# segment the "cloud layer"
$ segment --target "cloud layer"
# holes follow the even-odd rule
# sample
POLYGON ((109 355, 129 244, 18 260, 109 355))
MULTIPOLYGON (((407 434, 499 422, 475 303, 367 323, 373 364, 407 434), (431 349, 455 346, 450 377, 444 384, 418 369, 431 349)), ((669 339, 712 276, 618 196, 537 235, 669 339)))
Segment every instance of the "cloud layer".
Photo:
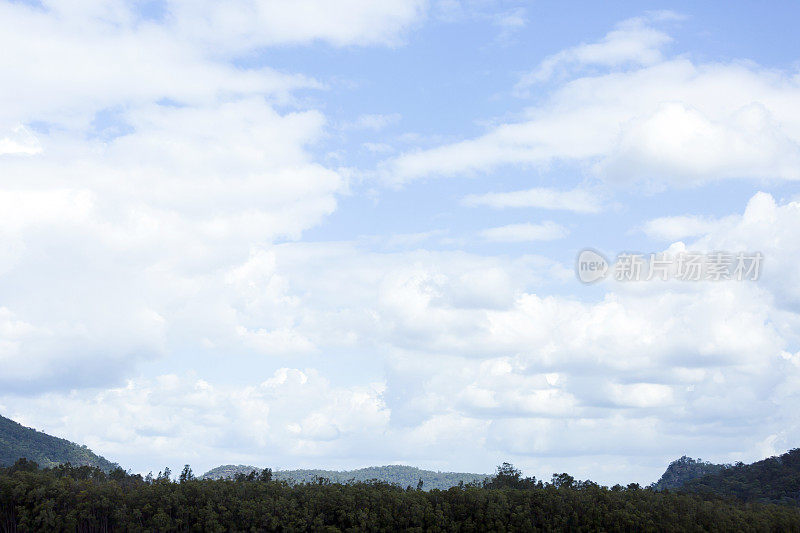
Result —
MULTIPOLYGON (((303 94, 325 94, 329 80, 262 66, 246 68, 242 57, 270 58, 264 47, 398 47, 426 17, 428 4, 417 0, 330 2, 236 1, 234 7, 175 0, 151 11, 125 2, 42 2, 41 7, 0 1, 0 45, 18 52, 0 57, 0 347, 0 413, 83 443, 140 471, 191 462, 198 470, 224 462, 264 465, 350 467, 398 461, 437 468, 489 471, 500 460, 510 460, 542 477, 557 469, 604 481, 652 481, 676 452, 748 460, 792 446, 800 436, 796 405, 800 362, 799 206, 763 191, 719 216, 683 209, 631 223, 629 235, 646 235, 666 251, 762 251, 766 261, 760 282, 606 284, 592 293, 571 278, 572 239, 597 234, 618 183, 644 183, 657 191, 734 179, 796 180, 800 166, 800 92, 796 72, 765 69, 754 63, 701 61, 669 54, 668 12, 623 21, 599 41, 580 44, 531 64, 531 74, 509 90, 538 103, 472 138, 408 151, 379 164, 377 171, 340 166, 316 148, 330 139, 330 107, 309 105, 303 94), (563 164, 574 180, 500 182, 492 172, 505 166, 535 167, 545 173, 563 164), (468 190, 421 189, 423 178, 466 175, 491 178, 468 190), (334 215, 357 220, 350 238, 305 239, 334 215), (498 220, 512 210, 550 210, 524 224, 498 220), (558 259, 541 255, 543 240, 561 246, 558 259), (436 230, 453 220, 451 210, 460 210, 462 226, 436 230), (404 200, 401 218, 383 195, 404 200), (435 200, 443 207, 429 218, 425 208, 435 200), (359 201, 379 206, 358 212, 359 201)), ((374 136, 407 120, 392 109, 362 110, 336 123, 340 136, 358 130, 374 136)), ((524 13, 513 9, 489 18, 504 28, 523 28, 524 13)), ((392 151, 392 145, 373 142, 375 153, 392 151)), ((438 13, 457 8, 437 2, 438 13)))
MULTIPOLYGON (((797 251, 784 245, 798 240, 800 208, 794 203, 779 205, 767 195, 756 195, 743 213, 691 244, 675 243, 669 250, 760 249, 767 259, 762 282, 612 284, 606 296, 593 304, 568 297, 536 295, 535 288, 562 275, 555 265, 535 256, 512 263, 456 253, 403 252, 390 254, 359 251, 350 245, 285 244, 257 254, 227 276, 228 282, 240 295, 234 322, 258 325, 282 320, 282 329, 264 333, 252 328, 241 333, 266 355, 310 349, 348 351, 366 357, 382 356, 386 377, 369 385, 333 386, 314 370, 285 369, 243 388, 220 385, 187 376, 166 376, 99 393, 51 393, 33 401, 57 405, 50 416, 37 419, 49 429, 72 435, 90 434, 96 447, 110 454, 135 441, 139 450, 177 461, 188 442, 203 442, 195 463, 210 466, 205 457, 256 463, 311 464, 323 456, 344 467, 371 460, 434 464, 454 442, 461 442, 448 465, 491 464, 497 456, 507 457, 543 476, 550 464, 571 465, 576 473, 601 479, 592 460, 582 465, 579 459, 618 454, 616 475, 631 471, 657 476, 661 463, 643 466, 637 456, 669 456, 673 449, 735 450, 724 457, 736 461, 791 445, 800 428, 792 408, 800 375, 797 326, 800 319, 792 259, 797 251), (101 429, 83 429, 77 419, 96 420, 106 416, 126 422, 101 429), (215 436, 231 425, 240 427, 235 448, 215 436)), ((11 338, 32 331, 5 311, 1 325, 11 338)), ((13 415, 20 401, 5 396, 1 401, 13 415)), ((30 403, 18 411, 25 420, 30 403)))

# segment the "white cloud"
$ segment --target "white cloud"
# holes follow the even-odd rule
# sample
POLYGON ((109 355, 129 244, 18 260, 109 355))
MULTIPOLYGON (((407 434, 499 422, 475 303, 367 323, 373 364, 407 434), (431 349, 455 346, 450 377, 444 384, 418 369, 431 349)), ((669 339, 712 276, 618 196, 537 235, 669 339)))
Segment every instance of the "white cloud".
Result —
POLYGON ((53 3, 50 10, 3 2, 0 6, 0 47, 15 51, 0 58, 0 101, 5 102, 0 111, 0 125, 37 121, 87 130, 96 112, 117 106, 139 105, 167 99, 184 104, 198 104, 212 102, 219 98, 255 94, 286 99, 292 89, 320 85, 307 77, 280 73, 268 68, 244 70, 210 57, 208 51, 182 39, 165 25, 135 24, 129 20, 131 7, 115 3, 107 16, 90 11, 90 7, 100 7, 101 3, 65 4, 53 3))
POLYGON ((108 458, 126 457, 125 467, 144 472, 169 466, 174 470, 189 461, 198 473, 224 462, 244 463, 275 467, 290 466, 313 457, 349 454, 369 454, 369 442, 385 428, 389 414, 381 398, 382 384, 348 388, 335 387, 313 370, 281 368, 261 381, 242 388, 220 386, 189 375, 165 375, 149 380, 131 380, 123 387, 98 391, 85 390, 65 395, 49 394, 27 399, 23 404, 13 399, 5 414, 41 430, 85 443, 108 458), (58 412, 47 409, 54 401, 59 404, 58 412))
POLYGON ((394 149, 390 144, 384 143, 378 143, 366 142, 368 143, 363 143, 362 147, 368 151, 375 153, 388 153, 393 151, 394 149))
MULTIPOLYGON (((153 456, 210 467, 217 462, 256 462, 269 448, 272 466, 356 466, 377 462, 408 462, 442 468, 490 469, 501 460, 511 460, 538 476, 564 469, 605 482, 655 480, 668 460, 688 450, 718 460, 758 459, 765 437, 780 433, 777 449, 800 436, 800 422, 793 411, 800 379, 798 296, 793 242, 800 242, 797 204, 778 205, 769 195, 759 194, 730 223, 687 245, 695 249, 750 249, 758 243, 769 266, 760 282, 612 284, 599 302, 582 302, 566 296, 535 294, 554 264, 534 256, 513 261, 454 252, 367 253, 350 244, 290 243, 254 253, 224 278, 237 297, 229 301, 235 313, 222 324, 270 324, 283 335, 303 337, 325 352, 341 349, 370 361, 379 356, 386 375, 372 380, 379 385, 358 387, 324 383, 312 369, 269 371, 262 386, 225 387, 209 381, 194 393, 196 379, 170 379, 102 392, 102 401, 88 393, 51 393, 32 403, 8 394, 0 400, 15 417, 84 442, 113 457, 122 457, 144 469, 155 468, 153 456), (612 457, 617 470, 602 470, 600 456, 612 457), (141 443, 142 456, 130 456, 130 442, 141 443), (227 434, 239 444, 232 448, 219 434, 227 434), (119 425, 94 423, 101 419, 121 420, 119 425), (360 465, 336 457, 360 457, 360 465), (73 421, 85 415, 85 425, 73 421)), ((0 329, 21 340, 37 327, 7 311, 0 315, 0 329)), ((203 333, 225 346, 224 327, 203 325, 203 333)))
MULTIPOLYGON (((797 259, 800 255, 800 202, 790 202, 781 205, 769 194, 760 191, 750 199, 743 214, 732 217, 725 217, 724 222, 686 245, 691 249, 711 251, 715 250, 760 252, 764 255, 761 283, 769 289, 779 308, 787 308, 796 313, 800 308, 800 272, 797 267, 797 259)), ((792 327, 788 330, 782 333, 789 336, 792 327)))
MULTIPOLYGON (((795 331, 799 298, 791 288, 796 272, 787 261, 797 254, 791 247, 781 251, 798 227, 796 205, 778 206, 767 194, 753 197, 743 215, 730 217, 732 225, 715 227, 716 236, 687 245, 694 249, 763 249, 770 269, 760 283, 727 283, 614 285, 603 300, 590 304, 559 296, 541 296, 515 286, 522 278, 519 274, 489 275, 484 266, 465 279, 453 266, 464 263, 464 256, 436 254, 421 264, 419 253, 373 257, 351 257, 340 267, 352 273, 360 288, 345 286, 347 294, 378 294, 357 304, 367 317, 360 326, 351 320, 361 344, 370 342, 390 354, 385 396, 393 423, 409 432, 409 439, 428 437, 427 447, 445 446, 449 438, 430 429, 439 421, 499 457, 511 457, 535 470, 543 468, 544 456, 561 457, 624 453, 632 431, 638 435, 630 447, 662 458, 651 466, 654 478, 670 457, 687 449, 721 457, 757 458, 764 436, 786 426, 788 435, 797 435, 800 425, 792 411, 774 407, 790 405, 799 368, 791 354, 799 339, 795 331), (485 283, 482 294, 505 293, 516 295, 491 306, 464 305, 467 300, 451 297, 480 279, 485 283), (730 436, 720 436, 706 424, 710 418, 731 429, 730 436), (796 311, 786 312, 775 302, 791 297, 796 311), (751 437, 744 439, 734 428, 747 423, 751 437), (532 438, 517 448, 515 433, 529 434, 532 438), (727 242, 738 235, 742 241, 727 242)), ((326 279, 338 280, 341 276, 326 274, 326 279)))
POLYGON ((262 328, 255 330, 250 330, 242 326, 238 326, 237 332, 246 344, 261 353, 268 355, 299 354, 309 353, 315 351, 315 347, 310 341, 291 329, 279 329, 268 331, 262 328))
POLYGON ((240 0, 224 5, 212 1, 170 0, 167 8, 176 21, 175 25, 182 34, 212 44, 221 44, 224 48, 232 51, 270 45, 306 43, 316 41, 323 41, 337 46, 377 44, 382 45, 394 45, 399 43, 403 33, 423 17, 427 8, 427 0, 391 0, 380 2, 365 0, 345 0, 333 3, 322 0, 240 0))
POLYGON ((499 13, 494 18, 494 24, 506 31, 514 31, 523 28, 527 23, 526 12, 524 8, 518 8, 499 13))
MULTIPOLYGON (((0 57, 0 273, 8 324, 26 324, 27 333, 16 332, 3 347, 0 375, 4 388, 27 392, 118 383, 138 361, 180 351, 189 345, 199 350, 257 353, 268 356, 315 352, 315 344, 295 330, 290 311, 296 304, 278 274, 253 274, 264 267, 258 252, 276 239, 295 239, 336 209, 336 196, 347 189, 346 176, 314 161, 309 148, 323 136, 327 120, 318 110, 300 109, 292 90, 323 87, 317 80, 264 67, 241 68, 228 60, 261 46, 322 42, 338 46, 399 44, 405 31, 425 16, 425 0, 396 0, 378 3, 356 0, 336 4, 318 1, 240 1, 224 6, 211 2, 166 1, 156 17, 144 16, 138 3, 46 0, 39 6, 0 1, 0 47, 11 52, 0 57)), ((390 116, 364 116, 360 126, 376 128, 397 118, 390 116)))
POLYGON ((41 152, 41 146, 36 138, 28 129, 21 125, 17 125, 9 135, 0 139, 0 156, 12 154, 27 155, 35 155, 41 152))
MULTIPOLYGON (((383 162, 379 172, 389 183, 400 184, 417 179, 444 176, 470 176, 509 164, 545 168, 555 163, 576 165, 583 173, 614 182, 641 182, 659 187, 696 184, 713 180, 739 178, 800 180, 800 85, 794 72, 762 68, 750 62, 698 63, 685 58, 659 58, 657 54, 645 61, 638 61, 617 70, 579 76, 554 85, 537 106, 529 108, 518 120, 491 127, 484 135, 419 151, 410 151, 383 162)), ((644 46, 649 42, 643 35, 631 37, 644 46)))
POLYGON ((610 399, 619 405, 639 408, 660 407, 668 406, 674 404, 674 393, 672 387, 663 384, 647 383, 635 383, 633 384, 614 384, 610 385, 610 399))
MULTIPOLYGON (((57 13, 4 4, 0 8, 13 16, 0 22, 34 35, 31 25, 54 28, 46 39, 34 45, 53 48, 53 55, 41 51, 43 60, 54 60, 53 70, 38 63, 35 72, 23 69, 23 60, 10 53, 13 68, 3 69, 3 110, 26 122, 39 118, 51 124, 35 135, 18 127, 0 158, 0 266, 3 306, 16 322, 28 324, 37 333, 15 337, 0 360, 0 381, 7 390, 35 391, 115 384, 141 360, 169 354, 181 343, 268 354, 307 353, 315 347, 294 332, 279 312, 248 319, 236 306, 251 303, 226 276, 247 261, 252 250, 280 238, 295 239, 336 208, 336 195, 346 190, 346 178, 314 161, 308 150, 323 134, 326 118, 316 110, 278 113, 268 99, 270 73, 251 74, 196 58, 200 78, 180 69, 195 68, 170 53, 171 40, 163 50, 148 43, 119 71, 92 62, 92 54, 118 53, 115 43, 92 42, 98 31, 110 39, 127 39, 132 51, 144 35, 106 34, 95 25, 76 35, 72 17, 60 29, 57 13), (91 116, 112 103, 118 110, 113 119, 125 125, 124 135, 100 138, 92 134, 91 116), (60 52, 85 61, 88 69, 65 74, 57 64, 60 52), (64 83, 38 78, 63 75, 64 83), (158 81, 139 83, 152 74, 158 81), (181 105, 160 100, 174 97, 181 105), (92 75, 104 77, 95 85, 92 75)), ((278 300, 275 307, 291 306, 291 301, 278 300)))
POLYGON ((725 220, 720 220, 708 217, 700 216, 686 215, 684 216, 676 216, 662 217, 650 220, 645 223, 643 230, 649 237, 660 240, 675 241, 682 238, 695 237, 710 233, 725 224, 725 220))
POLYGON ((243 69, 226 61, 227 57, 265 46, 308 43, 320 41, 339 46, 376 44, 397 45, 405 31, 425 16, 426 0, 391 0, 383 2, 348 0, 334 4, 323 0, 238 0, 224 5, 207 1, 167 0, 161 20, 141 19, 139 3, 45 0, 42 7, 12 2, 0 2, 0 48, 14 51, 0 57, 0 128, 35 121, 74 124, 85 128, 96 111, 115 106, 169 99, 186 105, 239 95, 257 94, 287 101, 291 90, 300 87, 320 87, 319 83, 304 76, 285 74, 266 67, 243 69))
POLYGON ((463 204, 469 206, 487 206, 495 208, 536 208, 572 211, 578 213, 596 213, 601 211, 603 207, 601 198, 596 194, 584 189, 576 189, 565 191, 547 188, 534 188, 526 190, 500 193, 489 193, 477 195, 469 195, 462 200, 463 204))
POLYGON ((552 221, 546 221, 539 224, 524 223, 520 224, 513 224, 497 227, 485 229, 480 234, 484 239, 495 242, 517 242, 548 241, 560 239, 568 235, 570 230, 552 221))
POLYGON ((523 90, 535 84, 548 81, 560 70, 590 66, 612 67, 622 65, 649 65, 662 60, 662 48, 672 40, 669 35, 650 26, 653 22, 681 18, 677 14, 669 12, 656 12, 644 17, 631 18, 620 23, 599 42, 581 45, 566 49, 544 59, 536 70, 522 78, 517 86, 517 90, 523 90))

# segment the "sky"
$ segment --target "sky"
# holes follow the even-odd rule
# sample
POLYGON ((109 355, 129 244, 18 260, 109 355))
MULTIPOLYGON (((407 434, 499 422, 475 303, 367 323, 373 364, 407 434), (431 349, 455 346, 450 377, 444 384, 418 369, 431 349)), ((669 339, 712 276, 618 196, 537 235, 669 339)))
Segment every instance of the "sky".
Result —
POLYGON ((234 0, 223 3, 204 0, 0 0, 0 264, 0 415, 82 444, 137 473, 187 464, 199 473, 221 464, 342 469, 387 464, 487 473, 504 460, 541 479, 559 471, 606 484, 655 481, 670 461, 684 455, 720 462, 754 461, 800 444, 800 175, 800 6, 793 2, 602 2, 523 2, 507 0, 234 0), (619 281, 613 275, 589 285, 576 278, 576 256, 589 247, 612 262, 620 254, 761 253, 759 279, 619 281))

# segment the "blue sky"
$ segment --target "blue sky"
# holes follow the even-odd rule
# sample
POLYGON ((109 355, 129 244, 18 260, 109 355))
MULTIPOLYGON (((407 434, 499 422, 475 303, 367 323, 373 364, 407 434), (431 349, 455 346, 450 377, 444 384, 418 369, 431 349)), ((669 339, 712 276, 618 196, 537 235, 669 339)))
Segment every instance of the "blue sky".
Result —
POLYGON ((279 0, 112 2, 0 2, 0 46, 11 51, 0 63, 0 414, 82 443, 137 472, 191 464, 198 472, 226 462, 265 466, 350 468, 397 462, 435 469, 488 472, 506 459, 540 478, 561 470, 606 483, 655 480, 669 461, 684 454, 719 461, 753 460, 797 446, 800 422, 793 410, 800 385, 800 270, 800 197, 800 82, 795 3, 704 3, 405 0, 328 2, 279 0), (764 272, 757 282, 579 283, 572 270, 577 253, 588 246, 606 254, 728 250, 764 253, 764 272))

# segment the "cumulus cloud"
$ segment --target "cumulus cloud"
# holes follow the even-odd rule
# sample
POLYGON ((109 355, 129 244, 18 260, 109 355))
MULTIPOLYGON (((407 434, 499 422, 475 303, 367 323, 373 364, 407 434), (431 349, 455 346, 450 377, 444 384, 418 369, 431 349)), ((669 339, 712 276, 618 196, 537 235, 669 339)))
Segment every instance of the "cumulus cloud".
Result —
MULTIPOLYGON (((798 432, 798 420, 787 408, 775 413, 775 405, 789 405, 796 394, 791 388, 798 378, 796 292, 789 289, 796 282, 790 261, 796 252, 786 245, 798 226, 796 204, 778 205, 768 194, 755 195, 741 215, 731 215, 729 226, 718 226, 698 240, 672 249, 764 250, 768 267, 761 282, 611 284, 608 294, 599 302, 585 302, 561 296, 544 296, 522 286, 523 275, 506 271, 507 266, 458 254, 337 254, 325 253, 326 265, 353 273, 352 278, 326 272, 325 279, 342 280, 349 294, 376 295, 357 301, 360 318, 339 308, 325 317, 350 327, 359 345, 370 344, 388 355, 385 400, 391 415, 388 427, 403 429, 401 441, 419 447, 420 456, 435 456, 453 437, 434 430, 438 423, 475 443, 474 456, 510 457, 538 473, 558 457, 592 475, 570 457, 628 453, 661 458, 648 467, 654 479, 676 450, 697 449, 725 460, 758 458, 764 437, 778 433, 786 446, 798 432), (508 294, 507 298, 495 301, 479 294, 508 294), (736 428, 748 425, 750 438, 743 439, 736 428), (475 270, 468 276, 462 271, 467 263, 475 270), (721 434, 715 428, 720 424, 731 431, 721 434), (794 310, 779 302, 794 301, 794 310)), ((280 254, 308 253, 308 246, 291 245, 280 254)), ((539 274, 548 268, 544 262, 529 263, 539 274)), ((623 469, 631 467, 631 459, 619 459, 623 469)))
MULTIPOLYGON (((100 425, 72 430, 110 455, 131 438, 151 449, 163 442, 165 456, 179 458, 181 446, 192 441, 212 442, 197 455, 252 463, 269 448, 278 464, 330 465, 330 456, 343 457, 337 465, 358 466, 345 457, 359 457, 365 462, 401 461, 452 469, 481 463, 487 471, 500 459, 510 459, 539 476, 564 467, 601 481, 616 482, 628 471, 641 483, 657 478, 666 461, 687 450, 720 460, 758 459, 767 437, 778 450, 800 436, 800 421, 792 410, 800 381, 800 308, 792 243, 800 242, 797 203, 778 204, 769 194, 758 194, 724 226, 716 226, 692 242, 674 244, 669 250, 760 249, 765 255, 765 270, 760 282, 609 282, 606 295, 597 301, 582 301, 568 296, 536 294, 543 281, 560 279, 554 262, 532 256, 514 261, 455 252, 367 252, 351 244, 288 243, 259 252, 227 275, 227 283, 238 292, 232 323, 277 323, 275 338, 303 338, 326 351, 346 351, 365 361, 379 356, 386 375, 374 377, 375 386, 328 383, 312 370, 281 370, 264 376, 265 385, 231 388, 208 381, 202 392, 193 392, 197 378, 179 378, 171 389, 162 384, 140 383, 103 392, 103 405, 110 403, 133 428, 115 442, 100 425), (231 451, 211 437, 225 415, 242 421, 234 437, 244 444, 231 451), (157 440, 136 416, 146 412, 158 428, 157 440), (612 456, 616 469, 604 471, 600 457, 612 456), (458 452, 447 453, 459 441, 458 452)), ((48 394, 46 411, 7 395, 0 402, 30 423, 56 430, 59 408, 86 413, 99 402, 89 393, 53 393, 48 394)), ((0 327, 12 341, 34 334, 34 326, 5 310, 0 315, 0 327)))
POLYGON ((108 108, 169 100, 185 105, 212 102, 221 97, 256 94, 285 100, 292 89, 320 85, 315 81, 299 75, 283 74, 267 68, 245 70, 210 57, 208 51, 184 41, 162 24, 137 24, 131 20, 130 4, 120 3, 53 3, 41 9, 21 3, 1 2, 0 7, 0 46, 16 52, 0 57, 0 98, 5 104, 0 111, 0 129, 20 123, 36 122, 86 130, 97 112, 108 108))
MULTIPOLYGON (((583 173, 611 182, 641 182, 660 188, 673 185, 688 185, 727 178, 764 178, 790 180, 800 179, 800 114, 800 89, 795 72, 766 69, 752 63, 736 62, 724 63, 696 62, 684 57, 669 57, 656 53, 667 39, 652 39, 652 35, 662 35, 640 20, 637 32, 625 36, 650 54, 612 70, 578 74, 546 91, 541 103, 526 110, 518 120, 493 126, 483 135, 428 149, 407 152, 384 162, 379 170, 387 181, 397 184, 428 177, 474 175, 509 164, 545 168, 554 163, 575 164, 583 173)), ((603 54, 581 60, 603 64, 603 54)), ((611 53, 607 65, 616 65, 619 58, 611 53)), ((599 43, 601 51, 609 44, 599 43)), ((572 49, 565 57, 577 54, 572 49)))
POLYGON ((291 90, 301 87, 321 87, 320 83, 305 76, 278 72, 268 67, 243 69, 226 60, 231 57, 263 46, 324 42, 338 46, 357 45, 398 45, 405 30, 425 16, 426 0, 393 0, 385 2, 350 0, 334 5, 327 1, 241 0, 223 5, 214 2, 173 0, 165 1, 158 17, 146 16, 140 3, 117 0, 111 2, 46 0, 39 6, 18 2, 0 2, 0 48, 15 51, 0 58, 0 101, 0 141, 4 136, 3 128, 34 121, 86 127, 95 112, 113 106, 167 100, 185 104, 213 101, 221 97, 256 94, 282 100, 291 99, 291 90))
MULTIPOLYGON (((800 224, 800 203, 795 201, 779 204, 772 195, 760 191, 750 199, 743 214, 732 217, 726 217, 722 223, 711 231, 696 238, 686 246, 704 251, 723 250, 745 250, 762 253, 764 257, 764 267, 762 275, 762 283, 769 289, 778 305, 797 311, 800 307, 800 272, 797 268, 797 258, 800 254, 798 224, 800 224)), ((788 325, 788 329, 783 332, 787 336, 792 329, 788 325)))
POLYGON ((286 324, 278 320, 256 324, 222 320, 234 296, 225 272, 246 263, 252 246, 282 237, 295 238, 335 209, 335 196, 346 184, 340 175, 313 162, 304 147, 320 134, 325 120, 315 111, 280 114, 260 99, 243 99, 204 107, 143 106, 127 111, 125 118, 135 131, 107 142, 78 140, 60 134, 40 135, 45 150, 34 158, 0 157, 4 188, 0 189, 0 244, 9 251, 0 265, 3 275, 4 305, 20 319, 47 333, 48 341, 37 338, 18 341, 31 360, 20 372, 11 372, 11 359, 4 360, 1 381, 34 390, 38 379, 34 369, 42 368, 41 386, 71 387, 85 365, 100 364, 92 380, 118 380, 121 369, 137 359, 157 356, 165 351, 164 330, 176 326, 188 305, 207 305, 208 320, 226 323, 228 339, 264 352, 309 351, 310 343, 285 331, 286 324), (66 371, 58 386, 51 377, 66 371))
MULTIPOLYGON (((128 2, 46 2, 40 6, 0 1, 0 46, 13 51, 0 59, 0 265, 3 308, 10 324, 26 324, 26 333, 15 327, 0 359, 0 380, 4 388, 27 392, 115 384, 139 362, 170 353, 182 342, 269 354, 307 353, 315 348, 276 313, 259 315, 260 322, 247 321, 237 306, 249 303, 230 274, 249 262, 251 252, 280 238, 295 239, 336 208, 336 196, 347 188, 345 176, 315 161, 309 150, 324 134, 327 119, 316 109, 299 109, 290 92, 321 85, 302 75, 280 73, 268 68, 243 69, 226 60, 212 39, 224 37, 199 24, 191 36, 181 33, 188 18, 201 15, 200 6, 167 2, 161 17, 149 18, 128 2)), ((273 41, 241 41, 240 46, 333 39, 342 45, 373 42, 364 32, 383 31, 382 44, 391 33, 387 26, 359 26, 362 15, 394 25, 394 16, 417 16, 400 3, 390 6, 353 5, 346 15, 316 24, 304 17, 296 31, 272 36, 273 41)), ((264 9, 266 14, 291 18, 295 3, 240 3, 241 10, 264 9)), ((290 300, 277 300, 273 307, 290 306, 290 300)))
POLYGON ((150 379, 131 380, 121 387, 99 391, 84 390, 67 396, 48 394, 27 401, 24 406, 10 400, 6 413, 23 423, 36 424, 39 429, 80 441, 110 458, 125 456, 131 463, 124 465, 144 472, 169 466, 174 469, 189 461, 198 472, 219 465, 219 461, 270 466, 296 466, 293 461, 328 455, 369 454, 367 443, 385 427, 389 415, 381 398, 381 383, 349 388, 334 387, 315 371, 290 368, 280 368, 260 381, 241 388, 221 386, 189 375, 163 375, 150 379), (56 400, 65 411, 47 409, 56 400), (26 414, 34 410, 38 411, 35 420, 26 414))

